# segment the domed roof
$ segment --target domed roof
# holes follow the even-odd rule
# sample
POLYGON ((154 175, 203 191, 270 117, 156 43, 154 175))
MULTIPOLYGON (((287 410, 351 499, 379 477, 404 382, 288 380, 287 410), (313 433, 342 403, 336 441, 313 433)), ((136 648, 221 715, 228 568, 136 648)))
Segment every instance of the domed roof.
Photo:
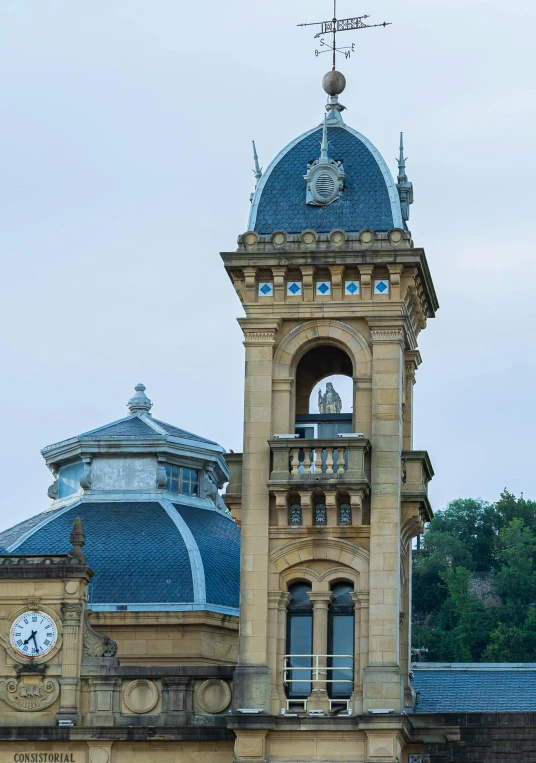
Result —
POLYGON ((232 519, 216 509, 165 500, 143 501, 82 501, 63 508, 44 512, 0 534, 0 545, 7 554, 64 554, 70 551, 69 534, 75 518, 80 517, 84 527, 86 542, 84 549, 89 565, 94 572, 90 605, 96 611, 130 610, 134 611, 207 610, 238 615, 239 599, 240 532, 232 519))
POLYGON ((130 413, 128 417, 45 448, 42 453, 56 480, 48 492, 53 501, 49 509, 0 534, 0 553, 21 555, 64 554, 70 551, 70 529, 77 516, 82 520, 86 541, 84 550, 88 564, 95 574, 91 584, 90 606, 96 611, 159 611, 208 610, 235 616, 239 610, 240 531, 229 515, 218 491, 228 479, 228 470, 221 445, 153 418, 149 412, 152 404, 145 394, 145 387, 140 384, 129 403, 130 413))
POLYGON ((394 228, 404 228, 400 199, 396 184, 382 156, 367 138, 348 126, 333 111, 327 123, 328 157, 344 167, 344 187, 339 197, 327 205, 315 205, 307 202, 305 176, 311 163, 318 159, 322 136, 322 126, 316 127, 300 136, 285 147, 271 163, 261 178, 254 195, 248 229, 263 235, 269 235, 278 229, 290 233, 300 233, 308 228, 322 234, 338 229, 356 233, 365 228, 377 231, 388 231, 394 228))

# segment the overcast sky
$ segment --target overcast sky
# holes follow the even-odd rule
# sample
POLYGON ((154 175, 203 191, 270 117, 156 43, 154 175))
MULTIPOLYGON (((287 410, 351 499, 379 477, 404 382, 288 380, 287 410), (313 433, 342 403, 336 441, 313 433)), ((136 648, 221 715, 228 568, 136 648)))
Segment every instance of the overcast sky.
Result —
MULTIPOLYGON (((2 528, 47 508, 50 477, 39 451, 44 446, 124 416, 135 383, 145 382, 156 417, 242 450, 243 348, 239 326, 240 304, 220 262, 218 251, 232 251, 247 225, 249 195, 253 187, 251 139, 255 138, 263 167, 287 142, 321 121, 325 98, 319 82, 329 66, 328 56, 315 57, 314 31, 294 25, 331 17, 330 0, 285 0, 188 3, 170 0, 5 0, 0 5, 0 166, 2 422, 1 454, 2 528)), ((428 449, 437 474, 430 488, 435 509, 462 495, 496 500, 503 487, 536 499, 536 470, 534 466, 536 265, 535 191, 536 73, 534 0, 339 0, 339 17, 369 13, 371 22, 393 21, 389 28, 347 33, 357 52, 340 66, 348 79, 345 119, 377 146, 394 172, 399 130, 405 131, 408 172, 416 190, 410 225, 416 245, 425 247, 441 308, 419 340, 423 359, 416 388, 415 449, 428 449)))

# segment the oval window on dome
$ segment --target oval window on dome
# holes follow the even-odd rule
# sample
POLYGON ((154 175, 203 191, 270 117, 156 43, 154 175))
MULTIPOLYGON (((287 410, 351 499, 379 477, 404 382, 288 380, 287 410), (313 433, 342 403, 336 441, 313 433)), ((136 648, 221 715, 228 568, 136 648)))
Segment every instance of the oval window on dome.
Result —
POLYGON ((335 190, 335 181, 332 175, 323 171, 317 177, 315 183, 315 193, 322 199, 327 200, 332 196, 335 190))

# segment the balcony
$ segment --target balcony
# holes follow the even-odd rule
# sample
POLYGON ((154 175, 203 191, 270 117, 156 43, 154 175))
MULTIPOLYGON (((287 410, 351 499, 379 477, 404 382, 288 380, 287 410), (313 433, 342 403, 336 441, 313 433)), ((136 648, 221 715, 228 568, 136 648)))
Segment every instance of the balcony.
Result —
POLYGON ((309 489, 314 486, 323 489, 336 489, 343 486, 347 488, 369 490, 369 481, 366 471, 366 456, 370 449, 370 442, 364 438, 342 438, 333 439, 276 439, 269 442, 272 455, 272 468, 269 484, 270 488, 285 487, 309 489))
POLYGON ((428 496, 428 485, 434 474, 430 459, 426 451, 402 451, 402 458, 401 513, 402 523, 402 538, 406 543, 412 538, 422 534, 426 525, 433 517, 433 513, 428 496))

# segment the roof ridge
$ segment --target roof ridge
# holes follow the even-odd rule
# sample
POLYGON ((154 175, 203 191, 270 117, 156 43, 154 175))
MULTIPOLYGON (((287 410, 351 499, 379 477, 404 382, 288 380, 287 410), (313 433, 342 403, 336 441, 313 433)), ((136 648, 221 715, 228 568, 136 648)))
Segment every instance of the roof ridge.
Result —
POLYGON ((143 420, 139 414, 131 414, 116 420, 108 423, 99 427, 89 430, 78 435, 74 439, 84 437, 95 434, 118 424, 136 419, 140 419, 147 426, 149 425, 143 420))

